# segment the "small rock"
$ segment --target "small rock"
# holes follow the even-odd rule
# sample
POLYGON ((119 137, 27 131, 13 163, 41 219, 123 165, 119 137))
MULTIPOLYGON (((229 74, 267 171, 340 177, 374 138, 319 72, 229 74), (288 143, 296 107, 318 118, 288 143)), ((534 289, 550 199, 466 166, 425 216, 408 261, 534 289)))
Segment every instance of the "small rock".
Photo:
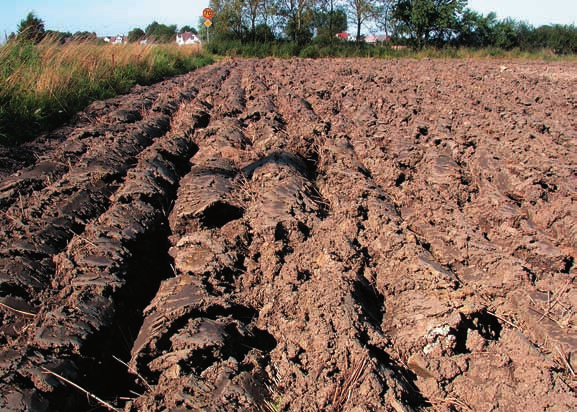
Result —
POLYGON ((482 352, 485 347, 486 341, 480 334, 477 330, 469 329, 467 335, 466 348, 471 352, 482 352))

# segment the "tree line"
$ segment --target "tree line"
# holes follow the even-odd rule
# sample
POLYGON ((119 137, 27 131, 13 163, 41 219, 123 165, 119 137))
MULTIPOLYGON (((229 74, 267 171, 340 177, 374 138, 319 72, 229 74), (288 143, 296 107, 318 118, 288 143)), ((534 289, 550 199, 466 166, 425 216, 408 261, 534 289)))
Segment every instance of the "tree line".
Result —
POLYGON ((22 43, 30 43, 37 44, 45 38, 50 38, 63 43, 66 39, 81 40, 89 40, 96 39, 97 37, 96 33, 85 31, 78 31, 74 33, 51 30, 46 30, 44 21, 39 18, 32 11, 17 25, 17 33, 12 33, 4 40, 17 40, 22 43))
MULTIPOLYGON (((179 28, 154 21, 144 29, 134 28, 128 34, 128 42, 136 42, 145 38, 150 42, 164 43, 173 42, 177 33, 190 32, 197 34, 204 40, 208 40, 207 31, 210 31, 211 47, 220 52, 229 45, 250 45, 255 46, 276 43, 291 43, 293 54, 310 46, 322 46, 340 44, 335 34, 352 30, 355 44, 359 47, 363 41, 362 33, 368 30, 384 34, 389 45, 405 45, 420 49, 427 47, 441 48, 446 46, 476 48, 496 48, 506 50, 519 49, 523 51, 550 50, 558 54, 577 54, 577 28, 573 25, 546 25, 535 27, 525 22, 510 18, 498 19, 494 11, 485 15, 467 7, 467 0, 210 0, 210 6, 216 12, 209 30, 204 25, 204 19, 199 18, 198 30, 188 25, 179 28)), ((37 43, 47 36, 64 42, 69 39, 80 40, 96 39, 96 33, 86 32, 71 33, 45 30, 43 21, 31 12, 18 26, 18 34, 11 34, 10 38, 16 38, 37 43)))
POLYGON ((198 34, 196 29, 188 24, 177 29, 177 25, 168 25, 159 23, 154 21, 143 30, 140 28, 134 28, 129 32, 127 37, 129 42, 136 42, 146 38, 150 42, 163 43, 167 43, 175 41, 177 33, 191 32, 195 34, 198 34))
MULTIPOLYGON (((336 34, 350 30, 357 45, 363 43, 363 32, 383 33, 390 40, 390 44, 402 44, 416 48, 453 46, 457 47, 484 48, 493 47, 509 50, 517 48, 524 50, 550 49, 559 54, 577 53, 577 28, 573 25, 546 25, 538 27, 510 18, 498 19, 496 13, 492 12, 485 15, 469 8, 467 0, 210 0, 209 5, 215 12, 210 29, 211 40, 217 43, 231 41, 243 44, 261 44, 269 42, 291 42, 301 47, 313 44, 333 44, 337 41, 336 34)), ((200 18, 198 31, 205 40, 207 36, 204 20, 200 18)))
MULTIPOLYGON (((9 40, 16 40, 26 43, 30 42, 36 44, 46 38, 63 43, 69 40, 97 40, 97 34, 93 32, 83 31, 79 31, 74 33, 50 30, 46 30, 44 21, 33 13, 31 12, 17 25, 17 33, 11 33, 8 37, 9 40)), ((191 32, 195 34, 199 34, 193 26, 187 25, 183 26, 178 29, 176 25, 170 25, 162 24, 154 21, 143 30, 140 28, 134 28, 127 34, 128 42, 137 42, 146 38, 149 42, 162 43, 167 43, 175 41, 177 33, 191 32)))

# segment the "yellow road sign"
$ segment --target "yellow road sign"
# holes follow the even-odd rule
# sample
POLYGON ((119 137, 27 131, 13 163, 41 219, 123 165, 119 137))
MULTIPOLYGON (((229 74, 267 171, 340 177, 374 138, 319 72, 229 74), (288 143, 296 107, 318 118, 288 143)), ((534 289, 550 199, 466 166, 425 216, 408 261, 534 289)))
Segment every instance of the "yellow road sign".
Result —
POLYGON ((212 24, 213 23, 209 20, 206 20, 204 23, 204 24, 206 27, 210 27, 212 24))

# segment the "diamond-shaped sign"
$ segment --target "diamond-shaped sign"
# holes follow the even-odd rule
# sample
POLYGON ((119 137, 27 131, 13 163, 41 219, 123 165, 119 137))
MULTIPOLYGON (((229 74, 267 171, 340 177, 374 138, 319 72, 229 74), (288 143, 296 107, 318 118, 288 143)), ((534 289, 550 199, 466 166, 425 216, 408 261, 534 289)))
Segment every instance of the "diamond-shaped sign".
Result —
POLYGON ((210 27, 212 24, 213 23, 209 20, 206 20, 204 23, 204 24, 206 27, 210 27))

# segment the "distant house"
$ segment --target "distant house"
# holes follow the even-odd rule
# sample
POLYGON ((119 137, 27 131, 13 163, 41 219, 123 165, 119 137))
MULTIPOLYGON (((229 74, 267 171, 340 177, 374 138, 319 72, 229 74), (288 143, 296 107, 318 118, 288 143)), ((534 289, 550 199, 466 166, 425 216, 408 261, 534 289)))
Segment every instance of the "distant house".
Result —
POLYGON ((371 44, 384 43, 390 41, 390 36, 382 35, 370 35, 365 37, 365 42, 371 44))
POLYGON ((117 45, 126 44, 127 42, 127 37, 118 35, 119 36, 105 36, 103 40, 108 43, 117 45))
POLYGON ((191 32, 185 32, 183 33, 177 34, 176 39, 176 43, 179 45, 184 45, 199 44, 200 42, 199 38, 194 34, 191 32))
POLYGON ((346 32, 336 33, 336 37, 341 40, 351 40, 352 38, 352 36, 348 33, 346 32))
POLYGON ((364 40, 365 40, 366 43, 372 44, 376 44, 377 42, 377 36, 373 35, 368 35, 370 36, 366 36, 364 40))

